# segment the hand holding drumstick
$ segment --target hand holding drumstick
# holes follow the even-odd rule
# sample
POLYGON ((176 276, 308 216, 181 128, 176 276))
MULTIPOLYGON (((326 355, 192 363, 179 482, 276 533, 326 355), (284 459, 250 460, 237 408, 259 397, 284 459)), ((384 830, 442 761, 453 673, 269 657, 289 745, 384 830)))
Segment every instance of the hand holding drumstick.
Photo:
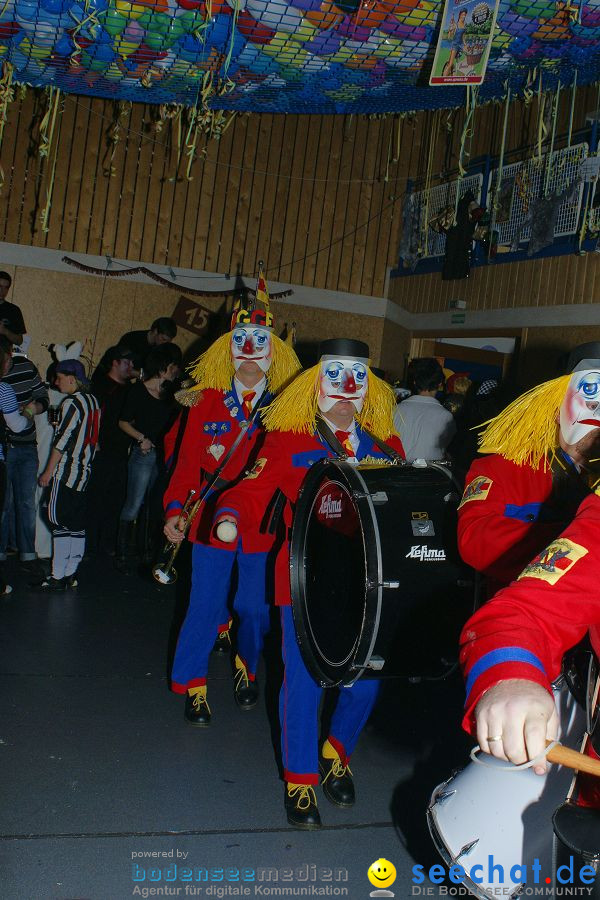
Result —
MULTIPOLYGON (((524 679, 509 679, 498 683, 483 694, 475 710, 477 729, 477 739, 482 750, 498 758, 520 765, 543 754, 549 744, 556 740, 558 732, 558 718, 553 698, 540 684, 524 679)), ((600 761, 591 758, 558 744, 549 751, 546 757, 547 761, 600 776, 600 761)), ((535 774, 544 775, 547 769, 546 761, 537 764, 533 767, 535 774)))

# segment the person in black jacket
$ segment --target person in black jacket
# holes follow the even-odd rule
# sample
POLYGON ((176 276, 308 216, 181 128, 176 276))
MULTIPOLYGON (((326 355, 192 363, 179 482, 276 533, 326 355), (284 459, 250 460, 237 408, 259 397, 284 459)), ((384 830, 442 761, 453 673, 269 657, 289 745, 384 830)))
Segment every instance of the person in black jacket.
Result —
POLYGON ((163 344, 172 342, 177 334, 177 325, 171 317, 161 317, 154 320, 149 330, 137 330, 128 332, 120 338, 119 345, 127 347, 133 352, 134 376, 144 378, 144 364, 150 350, 163 344))

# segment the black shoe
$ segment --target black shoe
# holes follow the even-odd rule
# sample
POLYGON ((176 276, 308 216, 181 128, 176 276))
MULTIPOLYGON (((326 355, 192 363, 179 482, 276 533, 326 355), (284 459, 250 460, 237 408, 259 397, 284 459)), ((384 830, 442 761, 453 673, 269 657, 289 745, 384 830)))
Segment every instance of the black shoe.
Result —
POLYGON ((116 557, 114 562, 114 566, 115 570, 121 574, 127 575, 131 575, 131 569, 128 560, 120 557, 116 557))
POLYGON ((323 791, 328 800, 335 805, 346 808, 355 805, 355 792, 352 774, 348 766, 343 766, 339 758, 327 759, 322 757, 319 764, 322 780, 323 791))
POLYGON ((293 787, 286 785, 285 802, 284 800, 288 823, 296 828, 304 830, 315 830, 321 828, 321 821, 317 805, 314 789, 311 785, 297 785, 293 787))
POLYGON ((63 578, 61 579, 56 579, 51 576, 49 576, 37 582, 32 583, 30 586, 35 590, 55 592, 61 592, 67 589, 67 579, 63 578))
POLYGON ((44 569, 40 562, 36 559, 32 560, 20 561, 19 565, 22 571, 30 578, 39 582, 45 575, 44 569))
POLYGON ((186 694, 185 708, 184 715, 186 721, 195 726, 204 727, 209 726, 211 719, 211 712, 206 700, 206 697, 199 693, 192 696, 186 694))
MULTIPOLYGON (((236 702, 239 708, 246 710, 252 709, 257 704, 259 696, 259 689, 256 681, 250 681, 247 674, 247 670, 244 665, 242 668, 237 668, 234 677, 234 691, 236 702)), ((236 662, 240 659, 236 656, 236 662)))
POLYGON ((65 577, 66 588, 73 589, 78 586, 78 580, 75 573, 72 575, 65 577))
POLYGON ((135 530, 135 522, 120 520, 118 528, 116 554, 114 565, 116 570, 122 574, 130 574, 131 570, 130 565, 132 561, 135 530))
POLYGON ((227 631, 220 632, 217 637, 213 646, 212 651, 218 653, 228 653, 231 649, 231 640, 229 630, 225 630, 227 631))

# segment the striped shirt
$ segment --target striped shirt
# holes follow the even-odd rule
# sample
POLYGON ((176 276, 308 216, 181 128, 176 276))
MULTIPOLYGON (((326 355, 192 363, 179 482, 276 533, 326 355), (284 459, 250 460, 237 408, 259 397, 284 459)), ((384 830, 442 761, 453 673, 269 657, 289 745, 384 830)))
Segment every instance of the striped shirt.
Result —
POLYGON ((78 491, 85 490, 91 471, 91 464, 98 441, 98 435, 100 420, 100 411, 97 399, 91 394, 78 391, 64 399, 60 407, 59 418, 52 447, 63 453, 54 475, 55 479, 62 481, 65 485, 78 491))
MULTIPOLYGON (((0 412, 5 416, 13 414, 18 411, 18 405, 16 395, 14 389, 9 385, 3 382, 0 382, 0 412)), ((3 444, 4 443, 0 442, 0 461, 5 459, 3 444)))
MULTIPOLYGON (((37 368, 27 357, 16 355, 12 358, 10 371, 4 377, 2 381, 12 386, 15 392, 19 406, 35 401, 41 403, 43 413, 48 407, 48 389, 41 379, 37 368)), ((7 429, 8 444, 36 443, 36 432, 35 423, 31 422, 28 427, 18 434, 7 429)))

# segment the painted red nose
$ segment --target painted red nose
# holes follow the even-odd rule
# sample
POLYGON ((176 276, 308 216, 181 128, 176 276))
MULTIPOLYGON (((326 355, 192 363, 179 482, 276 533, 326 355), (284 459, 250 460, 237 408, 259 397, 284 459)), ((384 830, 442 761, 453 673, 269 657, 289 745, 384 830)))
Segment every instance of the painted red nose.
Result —
POLYGON ((242 353, 246 355, 254 355, 254 344, 251 338, 247 337, 245 340, 242 350, 242 353))
POLYGON ((352 394, 356 393, 356 383, 352 371, 345 368, 342 383, 342 391, 345 393, 352 394))

